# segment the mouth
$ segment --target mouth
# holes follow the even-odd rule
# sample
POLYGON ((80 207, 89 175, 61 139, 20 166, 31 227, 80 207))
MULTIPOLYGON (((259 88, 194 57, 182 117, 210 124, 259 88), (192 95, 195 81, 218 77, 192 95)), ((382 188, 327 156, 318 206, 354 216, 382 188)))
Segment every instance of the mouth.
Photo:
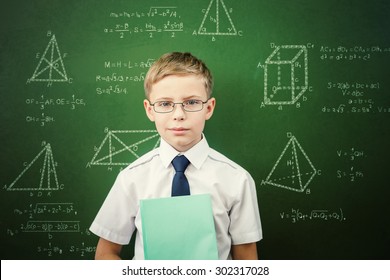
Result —
POLYGON ((190 129, 188 129, 181 127, 176 127, 168 129, 175 134, 183 134, 189 130, 190 129))

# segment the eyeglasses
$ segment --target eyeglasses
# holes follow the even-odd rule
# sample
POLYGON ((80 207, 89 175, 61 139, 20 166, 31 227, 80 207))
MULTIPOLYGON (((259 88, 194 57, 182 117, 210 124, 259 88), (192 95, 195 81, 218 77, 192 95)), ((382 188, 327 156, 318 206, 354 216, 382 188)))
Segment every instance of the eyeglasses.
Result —
POLYGON ((208 102, 208 100, 204 102, 200 100, 191 99, 183 102, 164 101, 160 101, 153 103, 149 102, 150 105, 153 106, 155 112, 160 113, 169 113, 173 111, 176 104, 178 104, 182 105, 183 110, 187 112, 194 112, 201 111, 203 108, 204 104, 208 102))

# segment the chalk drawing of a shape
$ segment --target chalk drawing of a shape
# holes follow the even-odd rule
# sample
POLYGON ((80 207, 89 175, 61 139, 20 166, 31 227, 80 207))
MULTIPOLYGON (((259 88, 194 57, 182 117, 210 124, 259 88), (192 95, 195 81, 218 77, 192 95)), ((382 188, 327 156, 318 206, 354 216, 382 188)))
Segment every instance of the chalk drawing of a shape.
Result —
POLYGON ((46 48, 32 76, 28 81, 45 82, 68 82, 69 80, 66 72, 61 54, 56 40, 55 35, 53 35, 46 48))
POLYGON ((203 18, 202 22, 198 31, 198 34, 203 35, 237 35, 236 29, 230 16, 227 8, 223 0, 211 0, 209 5, 203 18))
POLYGON ((294 105, 299 99, 308 89, 308 52, 306 46, 302 45, 285 45, 283 46, 278 46, 266 60, 265 62, 264 75, 264 101, 265 105, 294 105))
POLYGON ((25 168, 17 177, 7 188, 8 191, 41 191, 43 190, 48 191, 55 190, 59 190, 59 185, 55 168, 56 164, 53 157, 53 153, 50 144, 46 144, 45 146, 38 154, 25 168), (36 177, 38 176, 39 178, 39 183, 36 177))
POLYGON ((89 164, 92 165, 127 165, 129 164, 147 152, 157 147, 160 141, 159 135, 156 130, 118 130, 116 131, 108 131, 104 139, 100 145, 96 150, 96 152, 89 164))
POLYGON ((294 136, 292 136, 267 177, 264 183, 274 186, 279 187, 298 192, 304 192, 307 187, 315 176, 317 172, 315 168, 306 154, 302 147, 294 136))

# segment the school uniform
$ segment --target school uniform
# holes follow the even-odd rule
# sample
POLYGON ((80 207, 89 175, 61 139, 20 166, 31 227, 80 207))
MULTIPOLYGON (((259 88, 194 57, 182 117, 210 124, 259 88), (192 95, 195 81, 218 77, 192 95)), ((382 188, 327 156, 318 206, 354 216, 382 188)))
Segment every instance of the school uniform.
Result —
MULTIPOLYGON (((183 153, 190 162, 185 172, 190 188, 191 195, 202 194, 207 194, 211 196, 219 259, 231 259, 231 245, 235 245, 256 242, 262 239, 262 231, 257 199, 255 184, 249 173, 241 167, 220 153, 209 147, 204 134, 202 140, 189 150, 183 153)), ((90 228, 91 232, 109 241, 123 245, 128 244, 134 231, 136 230, 135 253, 134 259, 144 259, 141 219, 140 214, 140 200, 154 198, 171 197, 172 182, 175 172, 171 162, 180 153, 161 138, 160 147, 153 150, 138 159, 119 173, 115 182, 90 228)))

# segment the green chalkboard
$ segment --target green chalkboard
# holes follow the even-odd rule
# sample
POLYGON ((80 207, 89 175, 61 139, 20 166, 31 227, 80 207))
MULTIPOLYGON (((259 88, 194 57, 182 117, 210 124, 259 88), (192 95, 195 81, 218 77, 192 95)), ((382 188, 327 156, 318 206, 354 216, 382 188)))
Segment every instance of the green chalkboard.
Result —
MULTIPOLYGON (((152 123, 146 118, 143 107, 143 79, 151 63, 164 53, 172 51, 188 51, 205 61, 213 73, 215 81, 214 95, 218 103, 213 118, 207 122, 205 132, 210 145, 247 169, 256 181, 264 238, 258 245, 260 259, 388 259, 390 244, 389 162, 390 154, 390 70, 390 2, 382 0, 362 1, 213 0, 181 1, 176 0, 146 1, 121 0, 113 1, 7 0, 2 2, 0 12, 0 78, 1 180, 0 249, 1 259, 93 259, 97 238, 88 231, 90 225, 120 170, 159 143, 159 138, 152 123)), ((133 250, 131 245, 124 248, 123 258, 132 258, 133 250)))

